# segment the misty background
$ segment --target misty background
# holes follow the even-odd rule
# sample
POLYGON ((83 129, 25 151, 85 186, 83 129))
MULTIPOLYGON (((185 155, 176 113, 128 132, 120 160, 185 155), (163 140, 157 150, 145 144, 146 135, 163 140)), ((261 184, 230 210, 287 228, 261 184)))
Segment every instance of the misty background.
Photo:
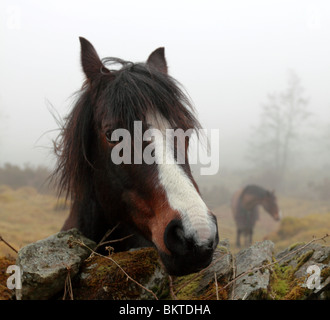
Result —
POLYGON ((233 189, 246 183, 258 182, 280 190, 294 189, 295 185, 307 188, 321 184, 330 169, 330 98, 329 94, 330 72, 330 5, 327 1, 97 1, 92 4, 88 1, 60 1, 52 2, 32 1, 2 1, 0 5, 0 34, 1 40, 0 63, 0 167, 4 168, 8 164, 22 168, 53 167, 55 162, 52 141, 58 134, 58 126, 51 112, 63 118, 70 112, 72 105, 72 94, 80 89, 84 77, 80 65, 80 49, 78 37, 82 36, 91 41, 101 57, 113 56, 132 61, 145 61, 150 53, 158 47, 164 46, 170 74, 182 84, 191 98, 203 127, 207 129, 219 129, 220 135, 219 171, 217 175, 198 177, 198 170, 194 170, 198 180, 204 187, 225 184, 233 189), (288 118, 284 96, 290 93, 294 92, 294 99, 303 100, 304 119, 292 119, 293 130, 287 134, 288 118), (282 118, 274 124, 268 121, 271 117, 271 106, 275 103, 282 118), (280 164, 282 157, 286 157, 285 164, 280 164), (277 181, 280 175, 287 181, 277 181), (297 179, 287 178, 294 173, 297 179), (297 90, 291 84, 295 81, 297 90))

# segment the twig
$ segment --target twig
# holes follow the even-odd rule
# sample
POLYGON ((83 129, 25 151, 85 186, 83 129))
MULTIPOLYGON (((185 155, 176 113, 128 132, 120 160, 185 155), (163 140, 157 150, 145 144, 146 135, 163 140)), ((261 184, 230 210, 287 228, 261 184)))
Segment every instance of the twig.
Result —
MULTIPOLYGON (((233 273, 233 280, 236 276, 236 260, 234 256, 233 257, 233 267, 232 265, 233 273)), ((231 298, 233 301, 234 297, 235 287, 235 283, 233 283, 231 295, 231 298)))
POLYGON ((108 230, 104 235, 100 241, 97 245, 94 250, 97 251, 98 248, 104 244, 104 240, 111 235, 112 232, 118 227, 120 223, 118 223, 118 224, 113 227, 113 228, 108 230))
POLYGON ((175 294, 173 290, 173 281, 171 276, 169 275, 168 274, 169 282, 170 294, 173 300, 177 300, 177 296, 175 294))
POLYGON ((99 246, 107 244, 109 244, 122 241, 127 239, 128 238, 132 237, 134 234, 131 234, 122 238, 113 240, 105 241, 99 244, 99 246))
POLYGON ((217 276, 215 271, 214 273, 214 279, 215 283, 216 295, 216 300, 219 300, 219 294, 218 289, 217 276))
POLYGON ((68 271, 65 281, 64 290, 64 292, 62 300, 65 300, 67 295, 68 293, 69 295, 70 300, 74 300, 73 296, 73 292, 71 279, 70 275, 71 269, 70 267, 67 267, 67 271, 68 271))
POLYGON ((17 254, 19 252, 12 246, 0 235, 0 241, 4 242, 5 244, 17 254))
POLYGON ((116 261, 109 256, 105 256, 96 252, 85 244, 83 241, 79 240, 74 240, 71 242, 76 242, 76 243, 85 247, 89 250, 90 250, 92 254, 102 257, 109 260, 115 264, 126 276, 128 279, 132 281, 140 287, 148 292, 153 295, 153 296, 157 301, 158 299, 154 292, 149 289, 145 287, 130 276, 129 275, 116 261))
MULTIPOLYGON (((313 243, 317 241, 325 241, 326 238, 330 236, 329 234, 327 234, 322 237, 318 238, 314 238, 314 239, 310 241, 306 244, 299 248, 293 251, 288 253, 278 260, 268 264, 260 266, 255 267, 239 275, 233 279, 223 287, 221 289, 220 287, 220 292, 224 290, 236 281, 241 278, 250 273, 264 269, 268 268, 278 263, 283 260, 287 257, 296 253, 302 250, 313 243)), ((211 296, 213 295, 213 294, 205 298, 207 299, 211 296)))

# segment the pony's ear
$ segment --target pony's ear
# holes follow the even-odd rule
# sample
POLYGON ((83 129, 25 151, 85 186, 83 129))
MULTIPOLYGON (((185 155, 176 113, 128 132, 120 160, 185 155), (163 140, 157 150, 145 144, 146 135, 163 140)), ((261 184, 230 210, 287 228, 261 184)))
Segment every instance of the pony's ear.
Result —
POLYGON ((107 74, 111 72, 106 68, 105 68, 98 55, 92 44, 89 41, 82 37, 79 37, 81 48, 81 62, 83 70, 87 78, 92 81, 100 75, 103 74, 107 74))
POLYGON ((167 64, 165 57, 165 48, 163 47, 161 47, 152 52, 148 58, 147 63, 148 65, 165 74, 167 74, 168 71, 167 64))

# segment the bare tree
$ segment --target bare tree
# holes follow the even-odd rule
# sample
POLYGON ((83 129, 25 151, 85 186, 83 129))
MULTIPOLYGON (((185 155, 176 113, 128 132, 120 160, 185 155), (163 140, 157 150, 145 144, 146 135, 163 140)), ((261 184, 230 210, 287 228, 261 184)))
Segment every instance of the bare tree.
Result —
POLYGON ((290 70, 287 89, 283 92, 268 95, 268 101, 262 107, 259 125, 254 128, 249 147, 249 157, 258 168, 268 171, 271 175, 273 179, 273 187, 278 188, 282 187, 285 174, 291 161, 295 143, 298 142, 302 126, 306 124, 307 119, 312 115, 308 110, 308 101, 304 96, 304 91, 299 78, 293 71, 290 70))

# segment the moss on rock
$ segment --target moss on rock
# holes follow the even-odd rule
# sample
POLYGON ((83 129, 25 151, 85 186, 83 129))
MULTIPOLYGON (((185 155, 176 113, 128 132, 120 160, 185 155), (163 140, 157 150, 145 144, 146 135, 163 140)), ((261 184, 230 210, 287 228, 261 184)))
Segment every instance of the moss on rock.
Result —
POLYGON ((278 300, 282 300, 290 290, 292 279, 293 274, 292 271, 292 267, 284 265, 282 265, 274 264, 272 268, 270 285, 271 289, 271 295, 274 299, 278 300))
POLYGON ((288 247, 288 250, 291 251, 295 249, 300 246, 304 245, 306 243, 304 242, 297 242, 293 244, 288 247))
POLYGON ((306 277, 296 278, 295 274, 303 264, 307 262, 313 254, 313 250, 311 250, 302 255, 298 260, 296 266, 294 267, 285 263, 281 265, 275 263, 272 267, 271 279, 270 294, 271 297, 276 300, 300 300, 305 299, 313 292, 304 285, 306 277))
POLYGON ((202 276, 197 276, 199 275, 195 273, 189 275, 177 277, 174 278, 173 283, 174 292, 178 291, 179 290, 176 295, 177 298, 183 300, 191 300, 198 299, 197 292, 202 276))
POLYGON ((295 266, 294 272, 298 271, 312 256, 314 252, 314 250, 309 250, 298 258, 296 268, 295 266))
POLYGON ((167 287, 167 279, 158 259, 158 254, 156 250, 151 248, 145 248, 139 250, 115 253, 109 257, 95 256, 89 259, 83 264, 80 275, 73 283, 75 299, 103 299, 123 300, 130 299, 152 299, 153 295, 144 289, 136 283, 127 277, 123 270, 127 273, 130 277, 148 289, 154 292, 158 298, 163 297, 166 293, 165 287, 167 287), (122 271, 116 264, 116 263, 123 269, 122 271))
POLYGON ((330 278, 330 267, 327 267, 323 268, 320 275, 323 280, 326 280, 329 276, 330 278))

